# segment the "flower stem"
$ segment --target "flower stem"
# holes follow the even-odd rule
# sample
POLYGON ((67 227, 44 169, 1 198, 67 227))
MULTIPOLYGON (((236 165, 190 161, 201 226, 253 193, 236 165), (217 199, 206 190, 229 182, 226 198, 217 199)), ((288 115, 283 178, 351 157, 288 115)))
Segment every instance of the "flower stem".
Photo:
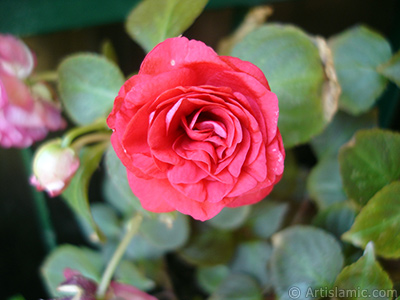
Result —
POLYGON ((31 80, 36 81, 34 82, 43 81, 47 81, 54 82, 58 80, 58 75, 57 71, 45 71, 43 72, 37 73, 32 76, 31 75, 31 80))
POLYGON ((63 147, 67 147, 71 144, 74 139, 81 135, 85 134, 89 132, 94 131, 105 129, 108 129, 107 124, 106 126, 105 120, 101 120, 92 124, 75 128, 67 132, 63 137, 61 146, 63 147))
POLYGON ((122 257, 126 250, 126 249, 134 235, 136 234, 139 228, 143 218, 141 214, 137 214, 129 221, 125 235, 118 246, 106 268, 104 272, 100 283, 97 290, 97 299, 104 299, 106 292, 112 277, 122 257))
POLYGON ((89 134, 81 137, 74 141, 70 146, 72 148, 78 153, 79 150, 84 146, 88 144, 96 142, 109 141, 110 139, 110 133, 92 133, 94 134, 89 134))
MULTIPOLYGON (((31 186, 31 193, 33 197, 36 211, 39 221, 38 219, 41 229, 42 239, 47 251, 49 252, 55 248, 57 244, 56 243, 56 238, 54 230, 50 220, 50 215, 46 204, 46 200, 43 193, 36 191, 36 189, 31 186)), ((21 150, 21 153, 26 173, 29 174, 31 173, 32 159, 32 155, 30 149, 26 148, 21 150)))

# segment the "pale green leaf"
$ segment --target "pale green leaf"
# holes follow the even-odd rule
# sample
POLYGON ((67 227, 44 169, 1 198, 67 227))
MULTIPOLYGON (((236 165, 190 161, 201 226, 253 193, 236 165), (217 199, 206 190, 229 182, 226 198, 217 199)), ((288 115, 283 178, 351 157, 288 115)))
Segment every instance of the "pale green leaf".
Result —
POLYGON ((51 296, 55 297, 60 295, 56 289, 65 279, 63 273, 66 268, 78 271, 84 276, 97 282, 100 280, 103 263, 101 255, 99 253, 87 248, 82 248, 70 245, 62 245, 53 250, 46 258, 41 268, 41 274, 44 280, 46 286, 51 296))
POLYGON ((368 113, 358 116, 353 116, 339 110, 335 115, 332 121, 321 134, 311 140, 312 147, 319 159, 321 159, 327 156, 337 157, 340 147, 351 139, 355 132, 361 129, 369 129, 377 126, 377 115, 376 111, 369 111, 368 113))
POLYGON ((189 222, 187 216, 179 213, 175 220, 169 220, 163 223, 161 216, 155 219, 151 218, 145 218, 143 221, 139 230, 140 234, 144 236, 149 242, 155 245, 159 248, 165 250, 173 250, 183 246, 186 242, 189 236, 189 222))
POLYGON ((221 283, 208 300, 262 300, 263 298, 261 289, 254 279, 249 276, 242 274, 232 274, 228 277, 221 283))
POLYGON ((199 266, 213 266, 227 263, 231 259, 234 250, 234 246, 232 232, 214 229, 209 229, 204 232, 193 234, 191 239, 185 247, 179 251, 180 256, 189 263, 199 266))
POLYGON ((251 206, 244 206, 236 208, 231 208, 225 207, 218 215, 211 219, 205 222, 216 228, 223 229, 229 229, 233 230, 238 228, 244 223, 250 212, 251 206))
POLYGON ((395 83, 400 87, 400 51, 398 51, 389 61, 383 64, 378 67, 378 71, 384 76, 395 83))
POLYGON ((150 279, 146 278, 142 272, 131 262, 123 259, 119 265, 115 273, 115 281, 133 286, 141 290, 146 291, 153 289, 155 286, 155 282, 150 279))
POLYGON ((289 206, 285 203, 280 203, 267 199, 254 205, 250 215, 247 222, 252 231, 257 237, 262 238, 268 238, 279 229, 283 222, 286 213, 289 206))
POLYGON ((166 250, 163 249, 152 243, 147 239, 140 234, 136 234, 133 238, 127 247, 125 255, 129 258, 136 261, 139 260, 153 260, 157 259, 161 257, 165 254, 166 250))
POLYGON ((313 224, 331 233, 340 239, 342 234, 350 229, 354 222, 357 212, 353 206, 347 201, 333 204, 327 208, 320 211, 318 213, 313 220, 313 224))
POLYGON ((339 82, 342 88, 342 93, 339 100, 339 106, 344 110, 352 114, 357 115, 368 110, 375 102, 385 89, 388 82, 386 78, 377 72, 377 67, 390 59, 392 54, 390 46, 387 40, 378 33, 364 26, 357 26, 331 38, 329 44, 332 50, 334 59, 334 64, 337 74, 339 82))
POLYGON ((80 166, 70 183, 67 189, 62 194, 64 199, 77 215, 90 225, 92 232, 89 238, 93 241, 104 241, 105 237, 93 219, 90 208, 88 194, 89 183, 93 173, 98 167, 101 159, 106 147, 103 143, 98 145, 82 148, 80 155, 80 166))
POLYGON ((305 33, 296 27, 273 24, 260 27, 249 34, 233 48, 232 55, 255 64, 263 71, 273 92, 278 96, 280 115, 278 124, 284 141, 285 147, 289 148, 308 141, 314 136, 321 132, 330 119, 335 106, 330 105, 323 96, 323 86, 325 82, 324 71, 317 46, 305 33))
POLYGON ((205 267, 201 267, 197 268, 196 276, 199 284, 203 290, 210 294, 214 292, 219 285, 223 282, 223 280, 229 276, 230 272, 229 268, 225 265, 215 265, 217 266, 205 267))
POLYGON ((328 288, 332 287, 336 277, 342 269, 343 259, 340 246, 338 242, 333 236, 322 230, 308 226, 294 226, 279 232, 272 237, 273 247, 273 251, 271 259, 271 270, 275 291, 280 299, 290 299, 294 292, 298 292, 298 299, 312 299, 307 294, 308 289, 328 288))
POLYGON ((324 159, 320 160, 317 164, 311 171, 307 181, 307 188, 309 192, 311 197, 316 203, 321 210, 328 207, 334 203, 341 202, 347 200, 347 197, 344 191, 339 169, 339 163, 336 157, 325 157, 324 159))
MULTIPOLYGON (((114 203, 119 199, 124 198, 120 201, 124 201, 120 205, 122 209, 127 208, 129 214, 133 209, 141 212, 145 216, 152 216, 156 217, 156 215, 142 208, 139 200, 133 193, 129 185, 127 177, 127 171, 125 167, 117 156, 113 148, 110 146, 106 153, 105 160, 106 170, 109 177, 115 188, 109 187, 109 189, 119 191, 113 196, 117 199, 110 200, 114 203)), ((126 213, 124 210, 122 213, 126 213)), ((117 207, 119 204, 116 204, 117 207)))
POLYGON ((111 110, 112 106, 120 88, 125 81, 122 73, 116 65, 101 56, 93 54, 76 54, 63 60, 58 69, 59 89, 61 100, 69 117, 77 124, 83 125, 91 123, 100 118, 105 118, 111 110))
POLYGON ((175 0, 144 0, 135 7, 129 15, 126 24, 126 29, 129 35, 137 42, 148 52, 159 43, 168 38, 179 36, 189 27, 202 12, 208 0, 193 0, 189 1, 175 0))
POLYGON ((246 274, 257 280, 259 284, 265 288, 271 284, 270 280, 271 280, 269 272, 267 268, 267 264, 271 256, 272 252, 272 248, 270 244, 264 241, 250 241, 240 244, 236 249, 233 260, 231 264, 231 268, 232 272, 246 274))

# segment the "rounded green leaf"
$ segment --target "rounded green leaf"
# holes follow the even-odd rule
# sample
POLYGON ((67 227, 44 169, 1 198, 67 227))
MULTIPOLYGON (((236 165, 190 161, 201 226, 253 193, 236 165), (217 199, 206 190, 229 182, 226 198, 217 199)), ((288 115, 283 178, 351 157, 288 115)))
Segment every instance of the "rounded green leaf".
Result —
POLYGON ((370 298, 382 300, 388 300, 392 298, 396 291, 393 289, 393 285, 387 273, 382 268, 376 260, 374 255, 373 244, 369 243, 366 248, 364 255, 356 262, 344 268, 338 276, 335 283, 335 287, 339 290, 348 291, 348 297, 337 297, 338 299, 355 300, 363 300, 367 298, 370 298))
POLYGON ((202 12, 208 0, 193 0, 189 1, 173 0, 144 0, 135 7, 129 15, 126 24, 126 29, 129 35, 137 42, 148 52, 159 43, 168 38, 179 36, 187 29, 202 12))
POLYGON ((180 256, 189 263, 201 266, 212 266, 227 263, 231 258, 233 254, 234 246, 232 232, 213 229, 209 229, 200 233, 196 233, 185 247, 179 251, 180 256))
POLYGON ((343 239, 356 245, 364 248, 370 240, 374 242, 375 248, 377 254, 386 258, 400 258, 400 241, 399 237, 400 229, 400 182, 396 181, 382 188, 363 208, 356 218, 354 223, 350 230, 343 235, 343 239))
POLYGON ((249 214, 251 206, 243 206, 236 208, 231 208, 225 207, 218 215, 206 222, 207 223, 216 228, 223 229, 231 229, 231 230, 239 228, 245 221, 249 214))
MULTIPOLYGON (((118 239, 121 233, 121 224, 115 211, 115 210, 108 205, 103 203, 93 203, 90 207, 91 213, 95 222, 107 238, 114 239, 118 239)), ((83 229, 89 237, 92 233, 92 229, 89 224, 82 219, 82 225, 83 229)))
POLYGON ((355 132, 361 129, 369 129, 377 126, 377 115, 376 111, 371 111, 365 114, 358 116, 352 116, 339 110, 335 115, 332 121, 321 134, 311 140, 312 148, 320 160, 326 156, 337 157, 340 147, 351 139, 355 132))
POLYGON ((258 66, 264 73, 269 82, 272 91, 278 96, 280 109, 279 126, 284 143, 287 148, 306 142, 321 131, 330 120, 337 106, 322 95, 325 81, 324 68, 316 44, 302 31, 296 27, 272 24, 260 27, 249 34, 233 48, 232 55, 251 62, 258 66))
POLYGON ((101 56, 93 54, 78 54, 67 58, 61 63, 58 69, 59 89, 61 100, 69 117, 77 124, 83 125, 91 123, 100 118, 105 118, 111 110, 112 106, 120 88, 125 81, 122 73, 116 65, 101 56))
POLYGON ((272 248, 270 244, 264 241, 249 241, 239 245, 236 250, 231 264, 231 268, 232 272, 246 274, 257 280, 259 284, 265 288, 270 285, 270 276, 269 271, 267 268, 267 264, 271 256, 272 252, 272 248))
POLYGON ((60 295, 56 289, 65 279, 63 273, 66 268, 78 271, 84 276, 89 278, 97 282, 100 280, 103 263, 101 255, 99 253, 87 248, 82 248, 70 245, 62 245, 53 250, 46 258, 41 268, 41 272, 46 286, 51 296, 55 297, 60 295))
POLYGON ((109 200, 117 207, 123 210, 122 213, 127 214, 131 213, 132 210, 136 210, 141 212, 145 216, 152 216, 156 217, 156 215, 142 208, 139 200, 133 193, 129 185, 127 178, 127 171, 125 167, 117 156, 112 146, 110 146, 106 152, 105 161, 106 169, 108 177, 113 185, 113 187, 108 187, 109 191, 117 190, 118 192, 114 196, 116 199, 109 200), (118 204, 114 203, 120 198, 122 202, 118 204))
POLYGON ((139 230, 140 234, 144 236, 149 242, 155 245, 164 250, 171 250, 176 249, 184 245, 188 239, 189 233, 189 225, 188 216, 178 213, 176 219, 169 222, 163 222, 160 217, 155 219, 151 218, 145 218, 142 223, 139 230))
POLYGON ((249 276, 242 274, 232 274, 224 280, 218 287, 208 300, 262 300, 262 292, 256 281, 249 276))
POLYGON ((274 201, 268 200, 264 200, 254 205, 250 215, 247 222, 252 231, 257 237, 262 238, 268 238, 279 229, 283 222, 286 213, 289 206, 285 203, 279 203, 274 201))
POLYGON ((340 170, 345 191, 349 197, 364 206, 374 195, 378 190, 392 182, 400 179, 400 157, 399 153, 400 145, 400 134, 385 130, 373 129, 367 130, 359 131, 349 143, 342 147, 339 154, 340 170))
POLYGON ((307 187, 311 197, 316 203, 321 210, 328 207, 334 203, 341 202, 347 200, 347 196, 344 192, 341 178, 339 168, 339 163, 336 157, 326 157, 318 162, 318 163, 311 171, 307 181, 307 187))
POLYGON ((119 265, 115 273, 114 278, 115 281, 133 286, 134 286, 141 290, 146 291, 153 289, 155 286, 155 282, 152 280, 145 277, 142 273, 132 262, 123 259, 119 265))
POLYGON ((318 212, 318 213, 313 220, 313 224, 331 233, 339 239, 343 233, 349 230, 353 224, 357 213, 354 207, 352 207, 348 201, 344 202, 335 203, 323 210, 318 212))
POLYGON ((388 82, 386 78, 377 72, 377 67, 381 64, 386 62, 390 59, 392 54, 390 45, 386 39, 376 32, 364 26, 357 26, 346 31, 332 38, 329 42, 333 53, 334 63, 339 82, 342 88, 342 93, 339 100, 339 106, 344 110, 352 114, 357 115, 368 110, 375 102, 384 90, 388 82))
POLYGON ((313 297, 307 297, 307 289, 329 288, 332 287, 336 277, 342 269, 343 262, 343 258, 340 245, 336 239, 331 235, 322 230, 308 226, 294 226, 279 232, 272 237, 273 249, 271 260, 271 272, 275 290, 280 299, 293 299, 293 295, 298 299, 310 299, 313 297))
POLYGON ((383 64, 378 67, 378 72, 380 73, 387 78, 395 83, 399 88, 400 86, 400 51, 398 51, 389 61, 383 64))
POLYGON ((165 254, 166 250, 164 250, 153 244, 140 234, 136 234, 133 238, 127 247, 125 255, 130 259, 137 261, 138 260, 153 260, 157 259, 161 257, 165 254))
POLYGON ((208 293, 213 293, 216 289, 230 273, 230 271, 228 267, 224 265, 215 265, 217 266, 205 267, 201 267, 197 268, 197 270, 196 274, 197 280, 202 289, 208 293))

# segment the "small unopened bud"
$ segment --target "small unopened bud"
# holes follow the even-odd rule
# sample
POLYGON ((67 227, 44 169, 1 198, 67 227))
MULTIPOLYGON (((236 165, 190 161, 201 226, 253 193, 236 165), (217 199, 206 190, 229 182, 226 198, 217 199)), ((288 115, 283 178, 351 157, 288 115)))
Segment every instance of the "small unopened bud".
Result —
POLYGON ((41 146, 36 153, 33 162, 33 174, 30 179, 30 183, 36 187, 40 191, 44 190, 52 197, 59 195, 65 190, 78 168, 80 163, 79 159, 75 152, 72 148, 65 148, 61 147, 61 139, 53 140, 41 146))

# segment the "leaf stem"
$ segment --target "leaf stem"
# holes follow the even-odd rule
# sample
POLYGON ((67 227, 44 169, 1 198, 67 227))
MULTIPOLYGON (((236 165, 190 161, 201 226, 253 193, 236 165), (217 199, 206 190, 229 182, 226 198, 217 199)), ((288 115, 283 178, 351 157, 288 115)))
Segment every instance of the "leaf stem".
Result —
POLYGON ((41 81, 47 81, 54 82, 58 80, 58 72, 56 71, 46 71, 38 73, 37 73, 32 76, 31 77, 30 79, 36 82, 41 81))
POLYGON ((86 135, 79 138, 73 142, 73 143, 69 146, 74 149, 77 154, 81 148, 86 145, 92 143, 106 141, 110 140, 110 133, 98 132, 95 133, 86 135))
POLYGON ((71 144, 73 140, 79 136, 89 132, 104 129, 108 129, 107 124, 106 126, 105 120, 101 120, 96 122, 89 125, 74 128, 67 132, 63 137, 61 145, 63 147, 67 147, 71 144))
POLYGON ((126 249, 134 235, 136 234, 139 228, 143 218, 141 214, 136 214, 130 221, 127 226, 127 230, 124 236, 113 255, 104 272, 100 283, 98 287, 96 295, 98 299, 104 299, 106 292, 112 277, 122 257, 126 250, 126 249))

